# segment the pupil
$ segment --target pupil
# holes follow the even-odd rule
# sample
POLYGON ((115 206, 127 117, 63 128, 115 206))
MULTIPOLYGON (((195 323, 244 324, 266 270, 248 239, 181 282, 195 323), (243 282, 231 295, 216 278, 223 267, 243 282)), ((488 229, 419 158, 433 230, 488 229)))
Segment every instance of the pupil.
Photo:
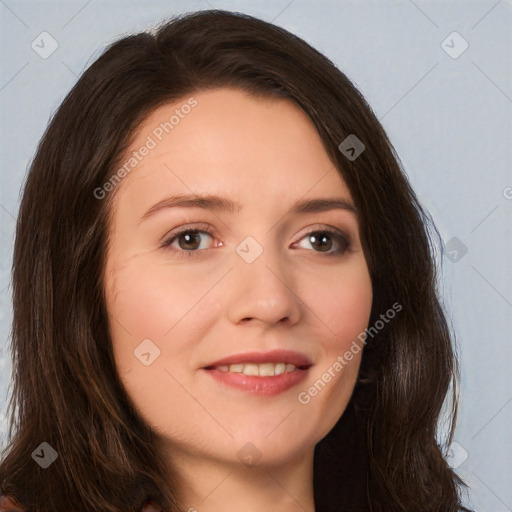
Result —
POLYGON ((317 243, 317 248, 321 251, 327 251, 331 248, 332 244, 332 242, 329 237, 328 235, 322 234, 320 236, 312 235, 310 236, 310 240, 313 246, 317 243))
POLYGON ((189 233, 184 233, 180 235, 179 242, 180 248, 189 250, 192 249, 196 249, 199 245, 200 241, 199 238, 200 238, 198 233, 196 233, 190 234, 193 232, 187 232, 189 233), (183 244, 182 241, 186 241, 183 244))

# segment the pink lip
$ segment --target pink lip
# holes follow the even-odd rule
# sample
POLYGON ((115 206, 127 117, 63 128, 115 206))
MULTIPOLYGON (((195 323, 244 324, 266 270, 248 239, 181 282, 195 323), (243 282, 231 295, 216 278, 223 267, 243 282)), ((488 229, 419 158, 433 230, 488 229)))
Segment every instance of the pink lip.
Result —
POLYGON ((222 384, 254 394, 269 396, 277 395, 295 386, 307 376, 309 367, 313 364, 305 355, 296 352, 281 350, 276 350, 264 353, 253 352, 235 355, 224 358, 202 368, 214 379, 222 384), (252 363, 256 364, 265 363, 279 363, 279 362, 292 364, 296 366, 296 370, 275 376, 248 376, 241 373, 220 372, 217 367, 233 364, 252 363))
POLYGON ((286 350, 273 350, 268 352, 250 352, 229 356, 209 364, 204 367, 206 369, 212 369, 216 367, 233 364, 252 363, 256 364, 269 363, 278 363, 280 362, 294 364, 297 368, 302 367, 308 367, 312 365, 312 362, 304 355, 297 352, 286 350))

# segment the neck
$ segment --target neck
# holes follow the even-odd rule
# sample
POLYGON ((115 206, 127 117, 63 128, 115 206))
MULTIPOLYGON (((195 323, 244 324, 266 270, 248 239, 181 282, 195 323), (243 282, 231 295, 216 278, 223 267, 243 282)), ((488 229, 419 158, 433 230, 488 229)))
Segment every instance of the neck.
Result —
POLYGON ((313 479, 313 450, 305 455, 303 453, 300 459, 278 464, 256 464, 250 467, 239 461, 224 462, 210 458, 193 456, 189 454, 173 452, 172 461, 173 473, 179 475, 177 496, 185 512, 224 512, 228 511, 265 512, 276 510, 283 512, 314 512, 313 479))

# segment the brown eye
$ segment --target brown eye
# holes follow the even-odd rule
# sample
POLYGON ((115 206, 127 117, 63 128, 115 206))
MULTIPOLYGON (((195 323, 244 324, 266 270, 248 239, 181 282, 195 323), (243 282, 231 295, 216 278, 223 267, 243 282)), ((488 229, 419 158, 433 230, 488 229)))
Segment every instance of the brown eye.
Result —
POLYGON ((313 233, 309 235, 309 240, 312 246, 317 250, 323 252, 327 252, 331 249, 332 245, 332 241, 331 236, 327 234, 322 232, 316 232, 318 233, 313 233))
POLYGON ((181 249, 188 250, 194 250, 198 248, 201 242, 201 238, 198 232, 189 231, 179 235, 177 238, 178 240, 178 244, 181 249))
POLYGON ((173 234, 163 243, 163 247, 172 249, 172 250, 180 252, 196 252, 209 249, 211 245, 211 239, 208 243, 208 238, 213 239, 213 235, 205 230, 193 229, 186 229, 174 234, 173 234))
POLYGON ((329 256, 343 255, 350 246, 348 239, 340 232, 326 229, 323 230, 318 230, 308 233, 299 243, 300 247, 307 248, 302 244, 305 239, 312 248, 313 248, 315 252, 324 253, 329 256))

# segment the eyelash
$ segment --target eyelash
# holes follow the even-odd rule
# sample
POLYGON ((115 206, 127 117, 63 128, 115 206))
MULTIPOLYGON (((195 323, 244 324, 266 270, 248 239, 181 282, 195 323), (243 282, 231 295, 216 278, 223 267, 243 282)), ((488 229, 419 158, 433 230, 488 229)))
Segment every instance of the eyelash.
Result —
MULTIPOLYGON (((172 243, 185 233, 196 233, 207 234, 214 238, 213 232, 208 228, 202 229, 185 227, 173 234, 162 243, 162 248, 169 249, 179 254, 179 257, 189 258, 199 256, 198 252, 203 256, 207 254, 211 249, 197 249, 191 250, 171 249, 172 243)), ((327 257, 340 257, 346 253, 350 247, 350 242, 344 234, 336 230, 326 228, 321 229, 316 229, 308 232, 297 242, 293 244, 295 245, 313 234, 328 234, 336 242, 340 245, 340 248, 330 252, 312 251, 327 257)))

